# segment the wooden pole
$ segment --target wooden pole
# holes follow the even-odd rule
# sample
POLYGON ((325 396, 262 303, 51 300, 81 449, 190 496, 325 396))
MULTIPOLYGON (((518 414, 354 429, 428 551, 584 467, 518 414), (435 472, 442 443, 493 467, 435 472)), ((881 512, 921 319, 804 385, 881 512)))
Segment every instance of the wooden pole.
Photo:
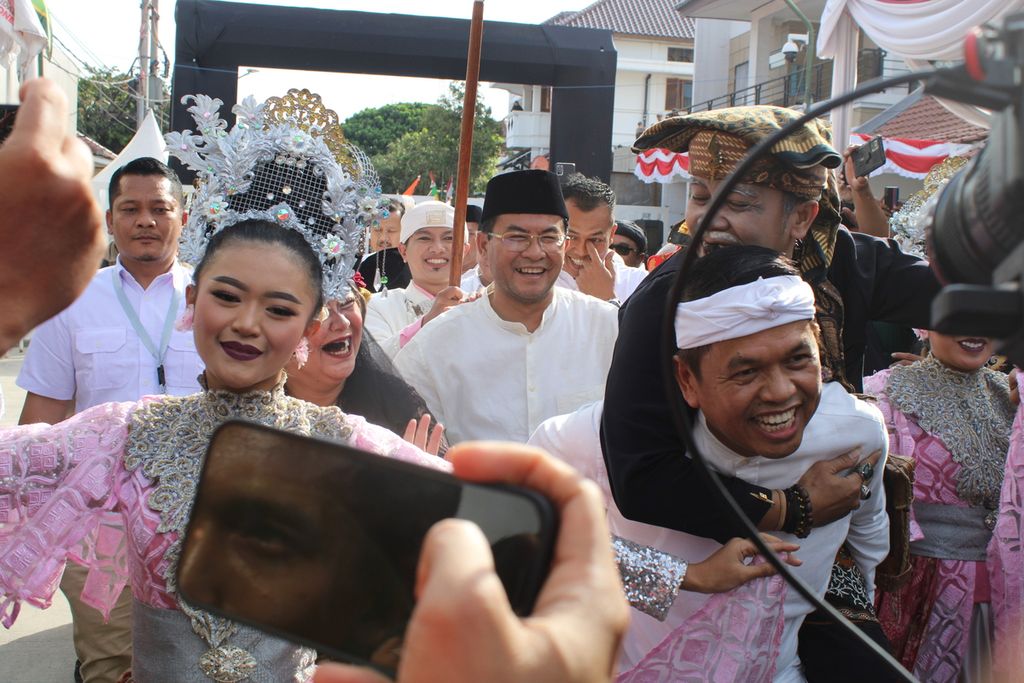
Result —
POLYGON ((483 26, 483 0, 475 0, 471 23, 465 85, 465 92, 461 125, 460 146, 456 185, 456 192, 451 265, 449 280, 449 286, 457 286, 461 283, 463 256, 463 249, 465 242, 465 221, 469 186, 475 111, 477 95, 483 26))

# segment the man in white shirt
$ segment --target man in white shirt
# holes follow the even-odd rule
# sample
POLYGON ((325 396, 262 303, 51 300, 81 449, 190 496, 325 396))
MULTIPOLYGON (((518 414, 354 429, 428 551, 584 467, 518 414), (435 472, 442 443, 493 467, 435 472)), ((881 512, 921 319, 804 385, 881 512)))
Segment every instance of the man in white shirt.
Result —
POLYGON ((469 439, 499 439, 524 442, 542 420, 571 410, 601 397, 617 330, 616 307, 592 297, 553 286, 563 265, 567 211, 554 173, 533 169, 494 176, 488 184, 478 238, 479 257, 488 261, 494 280, 484 297, 448 310, 404 347, 395 360, 399 370, 424 398, 436 419, 445 425, 451 443, 469 439))
MULTIPOLYGON (((747 246, 721 247, 698 261, 690 271, 674 321, 679 352, 675 360, 677 382, 689 407, 698 411, 693 427, 693 439, 709 466, 723 474, 772 490, 770 515, 781 540, 798 543, 801 565, 791 570, 823 599, 838 549, 845 544, 865 580, 869 600, 873 597, 875 567, 888 554, 889 538, 882 476, 888 440, 881 414, 875 407, 846 392, 838 381, 822 385, 814 294, 795 268, 768 248, 747 246), (819 527, 813 527, 814 510, 799 478, 815 463, 829 460, 858 448, 863 461, 846 474, 861 483, 861 506, 849 515, 819 527)), ((678 642, 667 647, 670 651, 700 650, 700 643, 686 643, 686 629, 678 629, 696 607, 688 597, 675 604, 664 622, 635 612, 622 660, 623 668, 641 673, 665 656, 665 640, 675 628, 678 642)), ((794 683, 805 680, 797 650, 800 625, 814 607, 794 591, 787 590, 782 605, 750 619, 758 624, 772 618, 783 627, 777 647, 748 633, 748 641, 734 631, 732 641, 746 643, 751 652, 776 652, 775 683, 794 683)), ((612 513, 612 525, 620 535, 690 561, 699 560, 719 546, 716 542, 679 532, 629 521, 612 513)), ((726 639, 709 647, 725 647, 726 639)))
MULTIPOLYGON (((453 240, 454 207, 439 201, 426 201, 406 212, 402 219, 401 241, 398 248, 411 273, 412 279, 407 287, 374 294, 368 303, 364 327, 393 360, 400 349, 428 323, 450 307, 460 302, 463 297, 462 289, 448 286, 453 240)), ((463 248, 468 251, 468 243, 463 248)))
MULTIPOLYGON (((128 163, 111 177, 106 222, 119 251, 118 264, 99 270, 79 300, 35 329, 17 384, 28 392, 19 423, 57 423, 70 415, 108 401, 133 401, 150 394, 187 395, 199 390, 197 378, 203 368, 190 331, 176 331, 173 326, 185 309, 185 288, 191 280, 191 270, 175 261, 182 224, 182 189, 175 172, 154 158, 139 158, 128 163)), ((131 665, 130 588, 126 588, 106 625, 99 611, 78 601, 87 574, 79 565, 69 565, 61 585, 73 609, 75 641, 84 681, 114 681, 131 665)))
POLYGON ((614 217, 615 195, 610 187, 598 179, 575 173, 567 178, 562 188, 569 219, 564 268, 557 281, 559 286, 580 291, 605 301, 620 304, 632 293, 647 274, 646 269, 627 266, 620 255, 609 249, 616 229, 614 217))

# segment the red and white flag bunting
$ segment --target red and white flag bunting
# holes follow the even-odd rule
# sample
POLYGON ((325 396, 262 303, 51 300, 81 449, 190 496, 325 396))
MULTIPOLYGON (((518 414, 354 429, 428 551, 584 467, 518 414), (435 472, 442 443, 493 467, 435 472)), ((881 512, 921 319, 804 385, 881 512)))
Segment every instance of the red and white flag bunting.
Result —
POLYGON ((646 183, 672 183, 677 178, 685 180, 690 178, 688 153, 675 153, 665 149, 656 148, 640 152, 637 157, 637 163, 634 173, 639 180, 646 183))
MULTIPOLYGON (((921 140, 902 138, 882 138, 886 153, 886 164, 870 175, 893 173, 910 178, 923 179, 932 168, 950 156, 964 155, 976 145, 951 143, 931 140, 921 140)), ((647 183, 669 183, 690 178, 688 154, 671 152, 661 148, 642 151, 638 154, 634 174, 640 181, 647 183)), ((854 132, 850 139, 850 144, 862 145, 873 136, 854 132)))
MULTIPOLYGON (((886 163, 870 175, 874 176, 884 173, 893 173, 910 178, 923 179, 932 168, 950 156, 963 155, 972 149, 975 145, 940 142, 940 141, 885 137, 883 141, 886 154, 886 163)), ((851 145, 862 145, 873 136, 861 133, 853 133, 850 139, 851 145)))

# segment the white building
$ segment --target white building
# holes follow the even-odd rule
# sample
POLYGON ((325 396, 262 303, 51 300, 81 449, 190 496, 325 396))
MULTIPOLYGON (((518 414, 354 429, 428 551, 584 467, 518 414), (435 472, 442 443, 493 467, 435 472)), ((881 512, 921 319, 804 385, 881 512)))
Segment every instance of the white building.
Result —
MULTIPOLYGON (((669 226, 682 218, 685 207, 685 183, 647 184, 640 182, 634 174, 636 155, 629 149, 641 129, 672 112, 684 111, 693 103, 694 83, 694 22, 674 10, 678 0, 598 0, 583 10, 558 14, 543 23, 551 25, 611 30, 617 55, 612 140, 613 163, 611 184, 618 197, 617 217, 640 222, 647 230, 652 253, 662 241, 669 226)), ((510 92, 511 111, 505 121, 507 148, 520 150, 520 166, 541 163, 550 148, 550 123, 551 93, 549 87, 511 84, 494 84, 510 92)))

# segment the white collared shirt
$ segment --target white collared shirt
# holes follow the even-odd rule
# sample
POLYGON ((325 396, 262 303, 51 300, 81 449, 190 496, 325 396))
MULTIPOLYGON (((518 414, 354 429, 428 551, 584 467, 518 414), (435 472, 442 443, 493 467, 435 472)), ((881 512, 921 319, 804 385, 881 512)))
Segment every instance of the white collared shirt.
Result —
MULTIPOLYGON (((708 429, 702 413, 694 424, 694 438, 700 451, 714 470, 766 488, 783 489, 793 485, 814 462, 831 459, 860 445, 863 458, 880 449, 886 454, 888 439, 880 412, 873 406, 847 393, 837 382, 824 385, 819 406, 805 430, 801 447, 783 459, 745 458, 728 449, 708 429)), ((625 519, 612 499, 599 439, 599 426, 604 404, 597 403, 544 422, 528 441, 576 467, 581 473, 597 482, 606 496, 610 532, 640 544, 658 548, 690 563, 702 561, 722 546, 717 541, 625 519)), ((888 553, 888 521, 882 477, 885 460, 883 456, 870 483, 872 494, 853 514, 814 530, 804 540, 776 530, 771 534, 801 546, 796 555, 804 564, 791 569, 821 597, 825 594, 838 549, 845 539, 873 597, 875 567, 888 553)), ((631 609, 631 622, 619 661, 619 671, 628 671, 707 601, 708 596, 680 591, 665 622, 631 609)), ((801 623, 812 607, 789 587, 784 603, 784 626, 774 681, 790 683, 804 680, 797 654, 797 637, 801 623)))
MULTIPOLYGON (((99 270, 81 296, 69 307, 35 329, 17 382, 18 386, 37 395, 60 400, 75 399, 75 413, 106 402, 139 400, 142 396, 163 393, 157 379, 157 362, 139 338, 117 297, 113 278, 120 278, 126 298, 155 345, 159 345, 173 293, 178 291, 179 301, 173 317, 180 318, 185 306, 185 288, 191 281, 191 269, 177 262, 144 289, 118 261, 116 265, 99 270)), ((204 368, 196 351, 192 331, 172 330, 164 362, 167 394, 186 395, 200 390, 197 378, 204 368)))
POLYGON ((401 349, 400 334, 405 328, 415 322, 430 311, 435 297, 411 281, 409 287, 402 289, 391 289, 373 294, 368 303, 363 327, 393 360, 401 349))
MULTIPOLYGON (((626 265, 621 256, 613 252, 612 262, 615 276, 614 287, 615 298, 623 303, 631 295, 648 274, 647 270, 641 267, 633 267, 626 265)), ((559 275, 555 285, 575 291, 579 289, 574 277, 563 269, 559 275)))
POLYGON ((582 293, 553 288, 554 297, 545 312, 540 326, 531 334, 521 323, 502 320, 491 306, 488 295, 448 310, 422 329, 400 352, 395 362, 401 374, 424 398, 433 416, 446 427, 446 433, 453 444, 468 439, 500 439, 524 443, 536 427, 547 418, 573 410, 602 397, 617 331, 617 308, 582 293))

